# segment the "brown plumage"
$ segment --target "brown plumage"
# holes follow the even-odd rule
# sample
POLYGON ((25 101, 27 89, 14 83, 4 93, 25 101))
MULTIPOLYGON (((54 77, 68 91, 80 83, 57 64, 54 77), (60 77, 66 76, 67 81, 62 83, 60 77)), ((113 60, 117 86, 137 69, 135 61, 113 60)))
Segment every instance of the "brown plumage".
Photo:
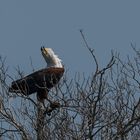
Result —
POLYGON ((58 83, 62 76, 64 72, 64 68, 55 68, 51 67, 53 68, 48 68, 37 71, 23 78, 13 82, 12 83, 11 87, 9 89, 10 92, 17 92, 21 93, 25 95, 29 95, 33 93, 37 92, 37 96, 40 101, 44 100, 42 99, 47 99, 47 95, 50 89, 52 88, 58 83))

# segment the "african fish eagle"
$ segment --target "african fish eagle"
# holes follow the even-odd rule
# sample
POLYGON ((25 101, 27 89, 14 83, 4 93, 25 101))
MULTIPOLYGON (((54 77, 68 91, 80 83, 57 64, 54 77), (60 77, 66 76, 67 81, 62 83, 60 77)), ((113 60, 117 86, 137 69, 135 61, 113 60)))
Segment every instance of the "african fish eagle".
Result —
POLYGON ((42 69, 33 73, 18 80, 12 82, 11 86, 9 89, 10 92, 21 93, 25 95, 29 95, 33 93, 37 92, 37 98, 40 102, 44 102, 44 99, 46 99, 48 100, 47 96, 50 89, 54 87, 59 81, 63 75, 64 71, 64 67, 63 66, 60 58, 58 58, 58 57, 51 48, 49 48, 41 47, 41 51, 44 58, 47 63, 47 68, 43 69, 42 69))

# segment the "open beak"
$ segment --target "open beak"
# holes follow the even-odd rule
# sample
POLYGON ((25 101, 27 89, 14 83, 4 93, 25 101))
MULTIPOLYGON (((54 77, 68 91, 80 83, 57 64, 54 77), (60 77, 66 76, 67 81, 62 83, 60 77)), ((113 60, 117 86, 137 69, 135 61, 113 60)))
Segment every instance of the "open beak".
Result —
POLYGON ((41 51, 43 55, 48 55, 48 48, 46 48, 43 46, 42 48, 41 46, 41 51))
POLYGON ((42 52, 45 48, 43 45, 41 48, 41 50, 42 52))

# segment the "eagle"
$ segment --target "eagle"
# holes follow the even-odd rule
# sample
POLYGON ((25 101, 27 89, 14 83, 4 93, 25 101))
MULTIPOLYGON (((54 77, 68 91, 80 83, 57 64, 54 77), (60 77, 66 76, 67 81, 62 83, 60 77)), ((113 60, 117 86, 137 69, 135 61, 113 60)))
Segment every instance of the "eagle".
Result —
POLYGON ((57 85, 63 75, 64 71, 64 67, 61 60, 54 52, 51 48, 49 48, 41 47, 41 52, 47 64, 47 67, 43 69, 36 71, 22 78, 12 82, 12 83, 9 89, 9 92, 20 93, 26 96, 33 94, 33 93, 37 93, 37 98, 40 102, 44 103, 45 98, 46 99, 49 101, 48 97, 48 93, 51 89, 57 85))

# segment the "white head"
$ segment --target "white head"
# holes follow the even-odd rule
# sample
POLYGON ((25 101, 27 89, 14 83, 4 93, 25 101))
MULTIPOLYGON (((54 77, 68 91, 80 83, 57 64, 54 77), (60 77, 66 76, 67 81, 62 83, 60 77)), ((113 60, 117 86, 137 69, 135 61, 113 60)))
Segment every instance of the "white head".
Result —
POLYGON ((41 47, 41 51, 43 56, 47 63, 47 67, 57 67, 62 68, 63 66, 61 62, 61 58, 60 60, 57 55, 56 56, 51 48, 49 48, 41 47))

